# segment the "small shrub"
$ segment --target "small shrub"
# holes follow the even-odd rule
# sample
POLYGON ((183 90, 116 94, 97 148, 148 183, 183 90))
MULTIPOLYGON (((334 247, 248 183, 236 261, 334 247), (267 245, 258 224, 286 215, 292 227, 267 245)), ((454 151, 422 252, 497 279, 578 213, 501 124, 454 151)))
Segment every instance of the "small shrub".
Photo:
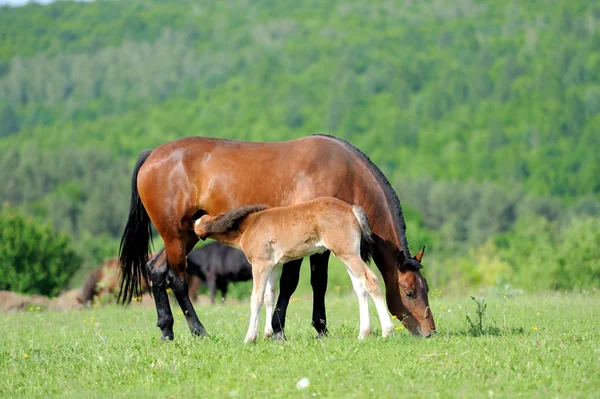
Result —
POLYGON ((21 213, 16 209, 5 206, 0 211, 0 276, 0 289, 27 294, 40 294, 48 296, 53 296, 59 294, 62 288, 66 288, 70 278, 81 267, 81 259, 71 248, 69 239, 66 235, 57 233, 49 224, 40 222, 21 213))

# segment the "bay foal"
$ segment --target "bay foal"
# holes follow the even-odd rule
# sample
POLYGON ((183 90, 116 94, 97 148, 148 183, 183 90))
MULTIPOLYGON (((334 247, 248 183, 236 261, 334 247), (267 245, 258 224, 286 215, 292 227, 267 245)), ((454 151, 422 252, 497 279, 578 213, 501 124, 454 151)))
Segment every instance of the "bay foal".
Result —
POLYGON ((272 313, 279 265, 300 258, 329 250, 345 264, 359 301, 360 323, 359 339, 363 339, 371 333, 367 293, 371 296, 375 304, 381 325, 383 337, 388 336, 393 330, 393 325, 382 297, 377 277, 365 263, 372 255, 371 231, 367 215, 360 207, 350 205, 333 197, 324 197, 292 206, 271 208, 262 205, 241 207, 214 217, 204 215, 194 223, 194 232, 201 239, 211 238, 242 250, 252 265, 253 285, 251 300, 251 316, 245 342, 253 342, 257 340, 259 314, 264 301, 267 309, 267 320, 265 328, 265 337, 270 337, 273 333, 270 317, 272 313))

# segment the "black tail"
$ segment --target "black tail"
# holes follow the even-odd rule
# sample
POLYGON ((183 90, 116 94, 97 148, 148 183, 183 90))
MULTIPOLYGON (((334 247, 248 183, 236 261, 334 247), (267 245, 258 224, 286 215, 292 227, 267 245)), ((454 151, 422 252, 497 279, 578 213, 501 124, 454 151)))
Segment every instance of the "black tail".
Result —
POLYGON ((142 293, 141 283, 143 278, 147 285, 150 286, 148 272, 145 265, 149 261, 150 246, 152 242, 151 223, 149 216, 140 199, 137 187, 137 177, 140 169, 151 153, 151 149, 141 153, 133 171, 132 182, 132 192, 129 215, 122 237, 119 250, 119 259, 121 271, 121 282, 118 302, 126 303, 130 303, 133 297, 139 297, 142 293))
POLYGON ((371 260, 373 253, 373 245, 372 234, 368 217, 364 210, 360 206, 353 205, 352 208, 354 214, 359 224, 361 232, 360 253, 361 257, 364 262, 368 262, 371 260))

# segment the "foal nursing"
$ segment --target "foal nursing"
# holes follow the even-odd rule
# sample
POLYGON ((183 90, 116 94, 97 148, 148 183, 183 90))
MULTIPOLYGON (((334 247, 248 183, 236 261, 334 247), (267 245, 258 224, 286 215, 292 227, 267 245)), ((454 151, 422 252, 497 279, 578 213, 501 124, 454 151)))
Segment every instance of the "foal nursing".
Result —
MULTIPOLYGON (((265 206, 246 206, 212 217, 206 214, 194 223, 194 232, 201 239, 211 238, 242 250, 252 265, 253 285, 251 300, 251 316, 245 342, 255 341, 257 337, 259 313, 264 301, 267 309, 267 315, 272 314, 278 273, 278 266, 292 260, 329 250, 345 264, 359 301, 360 321, 359 340, 370 334, 370 327, 367 292, 375 303, 381 325, 383 337, 388 336, 393 330, 393 325, 383 300, 376 276, 364 262, 371 257, 371 231, 367 216, 361 208, 331 197, 323 197, 304 203, 287 207, 269 208, 265 206)), ((265 337, 271 336, 273 332, 268 315, 265 330, 265 337)))

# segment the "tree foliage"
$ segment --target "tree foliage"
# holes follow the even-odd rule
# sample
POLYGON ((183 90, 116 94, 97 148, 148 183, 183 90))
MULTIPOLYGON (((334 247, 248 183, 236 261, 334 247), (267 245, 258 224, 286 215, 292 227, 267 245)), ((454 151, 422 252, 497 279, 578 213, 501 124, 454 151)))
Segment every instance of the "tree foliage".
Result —
POLYGON ((279 141, 324 132, 347 139, 364 151, 397 186, 400 199, 411 213, 408 232, 446 257, 485 246, 494 250, 480 259, 495 259, 501 249, 487 245, 493 237, 522 230, 521 218, 534 216, 565 227, 579 213, 583 218, 598 215, 600 192, 600 35, 600 7, 592 1, 475 2, 471 1, 370 2, 361 0, 339 2, 293 1, 162 2, 117 2, 103 0, 87 3, 63 1, 44 6, 34 4, 0 11, 0 191, 0 200, 52 221, 55 228, 79 238, 75 244, 90 263, 115 250, 126 214, 131 168, 140 151, 177 138, 194 135, 257 141, 279 141))

